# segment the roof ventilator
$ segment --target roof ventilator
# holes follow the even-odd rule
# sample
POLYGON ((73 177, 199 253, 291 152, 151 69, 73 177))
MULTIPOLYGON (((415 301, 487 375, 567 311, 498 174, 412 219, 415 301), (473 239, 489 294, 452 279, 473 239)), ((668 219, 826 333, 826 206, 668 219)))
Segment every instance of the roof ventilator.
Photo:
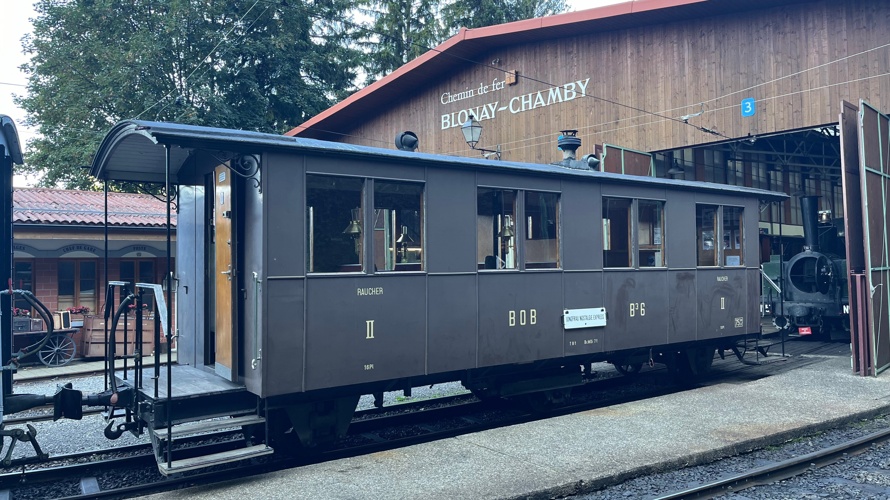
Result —
POLYGON ((581 140, 577 135, 578 130, 562 130, 557 142, 559 150, 563 153, 563 160, 555 164, 570 168, 584 170, 597 170, 600 161, 595 154, 590 154, 583 156, 581 160, 576 159, 576 151, 581 145, 581 140))

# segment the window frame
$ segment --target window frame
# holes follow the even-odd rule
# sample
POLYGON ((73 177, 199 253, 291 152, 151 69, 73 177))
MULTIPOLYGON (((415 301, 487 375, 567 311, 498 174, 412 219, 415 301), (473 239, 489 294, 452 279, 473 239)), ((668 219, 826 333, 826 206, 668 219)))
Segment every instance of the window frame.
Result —
POLYGON ((91 312, 97 311, 99 306, 100 296, 99 284, 100 280, 100 267, 98 258, 67 258, 65 259, 59 259, 56 266, 56 279, 57 305, 59 310, 64 310, 68 307, 79 307, 86 306, 90 308, 91 312), (62 264, 67 264, 74 263, 74 292, 71 306, 63 305, 62 301, 60 268, 62 264), (81 290, 81 263, 92 263, 94 266, 94 277, 93 275, 94 286, 93 299, 92 303, 84 303, 81 290))
POLYGON ((745 239, 745 207, 740 205, 705 203, 695 203, 695 225, 696 267, 717 269, 728 268, 744 268, 746 264, 745 239), (704 232, 700 223, 700 209, 706 207, 715 209, 713 234, 711 239, 714 253, 713 264, 702 264, 702 257, 701 252, 706 251, 704 232), (726 228, 727 209, 734 211, 738 214, 737 226, 726 228), (727 257, 739 257, 739 264, 727 264, 727 257))
MULTIPOLYGON (((626 270, 630 269, 635 270, 662 270, 668 268, 667 255, 667 215, 667 200, 655 198, 641 198, 624 196, 602 195, 601 200, 601 218, 603 269, 626 270), (613 234, 611 230, 613 226, 611 222, 607 225, 606 221, 613 221, 612 217, 607 218, 606 203, 610 201, 621 201, 626 202, 626 211, 627 225, 626 235, 627 247, 618 250, 627 250, 627 265, 606 265, 609 260, 608 252, 615 252, 615 246, 611 244, 613 234), (641 226, 641 202, 658 204, 660 208, 660 244, 652 243, 648 246, 657 246, 661 248, 657 250, 651 248, 641 249, 640 236, 641 226), (645 265, 641 263, 641 251, 653 251, 661 253, 661 263, 657 265, 645 265)), ((653 243, 656 237, 653 225, 652 238, 653 243)))
MULTIPOLYGON (((306 252, 304 269, 307 276, 331 276, 347 274, 360 275, 373 275, 402 274, 408 272, 426 272, 426 182, 416 179, 382 178, 345 174, 334 174, 319 172, 307 172, 304 176, 304 190, 303 215, 306 219, 304 241, 306 252), (348 230, 357 225, 358 231, 357 236, 353 236, 358 260, 357 264, 350 263, 342 264, 340 270, 331 270, 315 271, 314 248, 316 222, 314 208, 310 203, 309 182, 310 177, 356 180, 362 182, 359 190, 360 206, 351 209, 349 225, 343 225, 348 230), (394 269, 379 268, 377 264, 376 230, 378 210, 389 210, 376 208, 377 184, 399 184, 416 186, 420 189, 417 215, 419 227, 416 241, 408 249, 419 255, 420 259, 399 270, 400 263, 395 263, 394 269), (359 269, 342 269, 355 265, 359 269)), ((335 232, 347 233, 336 228, 335 232)))

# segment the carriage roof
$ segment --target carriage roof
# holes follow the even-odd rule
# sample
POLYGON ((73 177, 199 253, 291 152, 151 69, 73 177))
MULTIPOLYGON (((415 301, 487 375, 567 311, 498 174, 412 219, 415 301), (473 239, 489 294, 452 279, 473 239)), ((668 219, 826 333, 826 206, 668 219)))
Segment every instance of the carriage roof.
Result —
POLYGON ((91 165, 90 174, 99 179, 138 182, 164 183, 168 173, 166 165, 166 145, 170 151, 169 179, 171 184, 200 184, 202 167, 212 167, 220 163, 227 154, 253 154, 269 152, 362 158, 367 160, 388 161, 425 167, 433 164, 441 167, 462 168, 491 171, 508 171, 519 175, 552 176, 575 178, 593 178, 601 182, 644 185, 681 190, 695 190, 757 197, 765 201, 780 201, 788 197, 783 193, 731 185, 641 176, 635 176, 597 171, 573 169, 558 165, 501 161, 398 150, 239 130, 161 122, 129 120, 117 123, 103 139, 91 165))

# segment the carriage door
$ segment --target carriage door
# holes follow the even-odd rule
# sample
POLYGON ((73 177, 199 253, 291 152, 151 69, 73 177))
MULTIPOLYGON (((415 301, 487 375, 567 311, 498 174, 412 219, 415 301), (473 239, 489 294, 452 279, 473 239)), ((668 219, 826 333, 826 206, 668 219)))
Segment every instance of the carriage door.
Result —
POLYGON ((229 380, 234 380, 237 373, 235 341, 233 295, 236 281, 234 260, 232 212, 232 181, 230 172, 226 166, 221 165, 214 170, 214 200, 215 206, 213 212, 215 231, 214 247, 215 254, 215 370, 217 374, 229 380))

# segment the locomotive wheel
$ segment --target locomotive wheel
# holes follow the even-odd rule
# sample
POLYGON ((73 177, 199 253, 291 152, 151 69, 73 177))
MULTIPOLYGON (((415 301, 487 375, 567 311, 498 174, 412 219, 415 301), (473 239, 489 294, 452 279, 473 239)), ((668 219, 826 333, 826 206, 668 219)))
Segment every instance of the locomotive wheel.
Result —
POLYGON ((73 340, 65 334, 53 334, 39 351, 38 356, 40 360, 44 365, 52 367, 65 365, 73 359, 76 353, 76 346, 73 340))

